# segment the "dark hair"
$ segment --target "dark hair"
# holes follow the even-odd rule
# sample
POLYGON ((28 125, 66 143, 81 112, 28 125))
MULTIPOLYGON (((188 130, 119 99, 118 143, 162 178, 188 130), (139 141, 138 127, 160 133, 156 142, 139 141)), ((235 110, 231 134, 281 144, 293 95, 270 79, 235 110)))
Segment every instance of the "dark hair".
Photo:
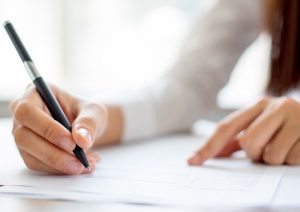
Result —
POLYGON ((295 88, 299 85, 300 77, 300 34, 299 30, 300 18, 300 5, 299 0, 271 0, 273 4, 270 8, 269 15, 269 19, 267 23, 269 25, 268 29, 271 35, 272 39, 271 65, 270 76, 268 85, 267 89, 270 94, 278 96, 282 95, 290 90, 295 88))

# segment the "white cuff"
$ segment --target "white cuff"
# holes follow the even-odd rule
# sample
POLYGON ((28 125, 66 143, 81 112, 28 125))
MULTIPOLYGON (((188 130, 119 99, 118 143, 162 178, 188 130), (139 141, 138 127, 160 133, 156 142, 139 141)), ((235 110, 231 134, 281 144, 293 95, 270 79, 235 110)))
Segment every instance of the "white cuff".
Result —
POLYGON ((155 113, 153 105, 146 96, 145 92, 124 91, 126 92, 115 92, 105 93, 97 96, 96 99, 101 102, 109 105, 114 105, 120 107, 123 113, 124 119, 124 125, 123 132, 121 140, 124 143, 129 143, 136 140, 143 138, 149 137, 155 133, 155 113))
POLYGON ((155 129, 155 116, 154 107, 152 107, 151 103, 147 101, 142 97, 140 98, 134 98, 120 104, 123 113, 124 119, 124 126, 122 138, 122 142, 124 143, 128 143, 136 140, 142 138, 150 137, 154 133, 155 129))

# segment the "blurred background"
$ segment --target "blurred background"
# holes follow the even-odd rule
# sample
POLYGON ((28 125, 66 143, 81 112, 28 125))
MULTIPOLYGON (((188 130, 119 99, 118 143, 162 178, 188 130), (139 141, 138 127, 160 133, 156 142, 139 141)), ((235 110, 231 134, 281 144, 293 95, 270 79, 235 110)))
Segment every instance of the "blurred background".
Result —
MULTIPOLYGON (((153 0, 149 1, 133 0, 0 0, 0 21, 10 20, 14 25, 42 75, 48 80, 80 95, 89 96, 126 89, 136 89, 158 78, 167 71, 174 62, 183 41, 195 20, 202 17, 216 4, 217 0, 153 0)), ((229 84, 222 91, 219 96, 220 105, 225 108, 235 108, 245 105, 262 94, 265 82, 270 41, 266 35, 262 35, 245 53, 236 67, 229 84)), ((0 29, 0 116, 8 116, 7 103, 12 99, 21 94, 30 80, 14 48, 5 31, 0 29)))

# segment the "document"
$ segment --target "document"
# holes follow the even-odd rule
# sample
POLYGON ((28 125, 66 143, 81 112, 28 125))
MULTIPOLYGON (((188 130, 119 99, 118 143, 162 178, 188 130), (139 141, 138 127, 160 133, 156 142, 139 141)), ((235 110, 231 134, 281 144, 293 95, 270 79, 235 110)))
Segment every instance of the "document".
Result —
POLYGON ((218 205, 231 206, 266 206, 270 204, 275 194, 285 170, 285 167, 274 167, 251 163, 243 154, 238 154, 231 158, 212 159, 206 162, 203 166, 191 167, 187 165, 186 160, 191 154, 203 144, 203 138, 189 135, 176 135, 176 136, 154 139, 125 145, 115 146, 99 150, 102 159, 94 173, 80 176, 62 176, 37 173, 24 169, 16 169, 0 176, 0 184, 5 186, 0 187, 0 195, 8 195, 31 196, 35 198, 48 198, 81 201, 94 201, 98 202, 105 201, 128 202, 142 204, 204 206, 218 205))

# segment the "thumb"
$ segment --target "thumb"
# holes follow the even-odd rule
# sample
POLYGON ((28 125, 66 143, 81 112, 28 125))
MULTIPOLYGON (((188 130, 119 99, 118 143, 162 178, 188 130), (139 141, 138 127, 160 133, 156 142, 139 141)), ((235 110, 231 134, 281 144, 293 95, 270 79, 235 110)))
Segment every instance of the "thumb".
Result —
POLYGON ((74 139, 76 144, 83 148, 90 148, 92 146, 93 142, 92 133, 89 131, 93 131, 91 129, 87 129, 86 127, 79 126, 78 125, 76 130, 72 130, 73 139, 74 139))
POLYGON ((91 147, 93 144, 96 137, 104 131, 106 120, 105 110, 102 106, 93 104, 88 104, 90 105, 86 105, 79 110, 79 113, 72 125, 72 135, 74 140, 76 144, 82 148, 86 149, 91 147))

